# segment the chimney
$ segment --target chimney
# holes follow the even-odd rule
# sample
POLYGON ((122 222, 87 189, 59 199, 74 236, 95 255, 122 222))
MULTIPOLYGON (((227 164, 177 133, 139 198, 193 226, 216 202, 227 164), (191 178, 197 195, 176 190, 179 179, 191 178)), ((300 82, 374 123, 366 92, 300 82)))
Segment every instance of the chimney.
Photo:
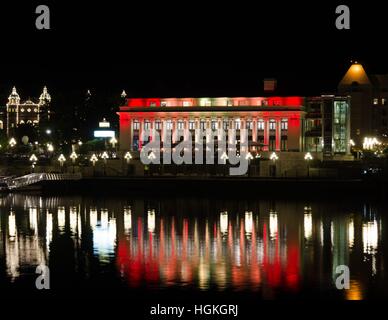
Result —
POLYGON ((276 90, 276 87, 277 83, 276 79, 271 78, 269 79, 264 79, 264 92, 272 92, 276 90))

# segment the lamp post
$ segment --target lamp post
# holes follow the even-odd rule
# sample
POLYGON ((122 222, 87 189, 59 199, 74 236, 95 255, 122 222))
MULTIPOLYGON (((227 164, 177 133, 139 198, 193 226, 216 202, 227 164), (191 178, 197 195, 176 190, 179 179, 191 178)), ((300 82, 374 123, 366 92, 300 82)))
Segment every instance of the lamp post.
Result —
POLYGON ((70 156, 70 157, 72 161, 72 168, 73 166, 72 171, 74 175, 75 172, 75 162, 78 157, 78 155, 73 151, 70 156))
POLYGON ((95 165, 98 160, 97 156, 94 154, 93 154, 90 159, 91 163, 92 161, 93 169, 93 177, 95 174, 95 165))
POLYGON ((58 157, 59 164, 60 162, 61 172, 63 172, 63 166, 66 160, 65 156, 63 154, 59 154, 61 155, 58 157))
POLYGON ((304 157, 304 158, 307 162, 307 175, 309 178, 310 162, 312 159, 313 161, 313 158, 310 152, 307 152, 304 157))
MULTIPOLYGON (((54 148, 52 144, 50 143, 48 143, 47 146, 47 150, 50 155, 54 152, 54 148)), ((50 157, 51 159, 51 156, 50 157)))
POLYGON ((9 145, 11 148, 12 150, 14 148, 17 143, 15 139, 15 138, 12 137, 9 141, 9 145))
POLYGON ((103 158, 104 164, 104 177, 106 174, 106 168, 107 160, 109 157, 106 151, 105 150, 101 156, 102 160, 103 158))
POLYGON ((127 176, 129 172, 129 165, 130 161, 132 158, 132 156, 128 150, 124 156, 125 161, 126 159, 127 167, 127 176))
POLYGON ((115 149, 115 147, 117 143, 117 139, 114 137, 112 137, 109 142, 110 142, 111 146, 112 144, 112 149, 115 149))
POLYGON ((35 154, 32 154, 29 159, 29 160, 32 164, 31 163, 32 173, 34 172, 35 165, 38 159, 37 158, 35 154))
POLYGON ((272 174, 272 176, 276 176, 276 162, 278 159, 278 157, 276 153, 274 151, 270 156, 270 160, 274 161, 273 162, 273 169, 274 167, 272 174))

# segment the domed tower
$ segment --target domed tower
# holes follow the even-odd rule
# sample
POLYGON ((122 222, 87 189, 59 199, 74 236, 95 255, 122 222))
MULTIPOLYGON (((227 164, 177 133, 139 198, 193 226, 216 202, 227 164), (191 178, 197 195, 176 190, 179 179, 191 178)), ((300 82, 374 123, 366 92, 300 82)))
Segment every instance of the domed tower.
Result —
POLYGON ((17 127, 17 123, 19 110, 20 101, 21 101, 19 94, 18 94, 15 86, 14 86, 11 93, 8 98, 8 102, 6 106, 6 125, 7 135, 13 134, 16 127, 17 127))
POLYGON ((40 129, 46 129, 48 128, 50 124, 49 123, 51 119, 51 112, 50 108, 51 102, 51 96, 48 92, 48 90, 46 86, 44 86, 43 90, 39 98, 39 125, 40 129))
POLYGON ((13 106, 21 104, 20 103, 20 98, 19 93, 18 95, 15 85, 12 89, 12 91, 8 98, 8 105, 13 105, 13 106))
POLYGON ((39 102, 41 105, 48 104, 50 104, 51 100, 51 98, 50 94, 49 94, 46 86, 44 86, 42 94, 40 95, 39 102))

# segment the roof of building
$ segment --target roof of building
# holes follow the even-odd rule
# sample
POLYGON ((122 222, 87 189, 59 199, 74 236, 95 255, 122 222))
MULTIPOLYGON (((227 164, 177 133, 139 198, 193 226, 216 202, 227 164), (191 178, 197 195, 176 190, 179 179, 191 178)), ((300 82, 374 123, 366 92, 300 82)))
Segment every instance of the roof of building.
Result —
POLYGON ((369 78, 365 70, 361 64, 356 62, 350 66, 350 67, 343 78, 339 84, 339 86, 350 86, 356 83, 359 85, 370 85, 371 83, 369 78))

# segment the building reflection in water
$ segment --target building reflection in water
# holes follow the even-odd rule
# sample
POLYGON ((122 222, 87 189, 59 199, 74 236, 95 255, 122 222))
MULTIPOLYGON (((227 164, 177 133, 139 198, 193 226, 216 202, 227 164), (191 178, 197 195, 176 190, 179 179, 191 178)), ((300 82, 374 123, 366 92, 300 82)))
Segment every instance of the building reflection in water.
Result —
MULTIPOLYGON (((127 201, 105 201, 93 199, 49 198, 15 195, 1 201, 1 258, 4 262, 7 279, 12 283, 25 274, 32 274, 38 264, 50 264, 51 253, 65 237, 74 245, 66 248, 74 258, 74 268, 85 281, 94 273, 109 270, 112 280, 117 278, 131 288, 146 287, 185 287, 202 290, 216 289, 221 290, 229 289, 261 292, 264 298, 273 298, 280 291, 296 294, 306 288, 319 291, 334 289, 336 267, 342 264, 349 265, 351 272, 350 290, 336 294, 347 299, 361 299, 367 296, 368 290, 376 281, 385 279, 384 272, 385 259, 381 249, 382 243, 383 221, 376 212, 366 214, 361 210, 347 213, 328 205, 295 203, 276 203, 263 201, 259 203, 237 203, 210 205, 211 201, 197 205, 182 200, 178 207, 169 202, 151 203, 145 200, 127 201)), ((55 275, 55 267, 51 272, 55 275)))

